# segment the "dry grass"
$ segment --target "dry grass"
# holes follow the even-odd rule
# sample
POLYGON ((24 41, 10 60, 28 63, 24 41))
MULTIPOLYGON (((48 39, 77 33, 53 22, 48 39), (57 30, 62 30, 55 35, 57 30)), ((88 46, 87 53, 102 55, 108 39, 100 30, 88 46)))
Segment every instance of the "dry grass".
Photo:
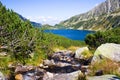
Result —
POLYGON ((68 48, 68 50, 75 51, 81 47, 71 46, 68 48))
POLYGON ((87 80, 86 77, 86 75, 82 73, 80 74, 79 74, 78 78, 75 80, 87 80))
POLYGON ((51 49, 55 52, 63 50, 65 50, 65 48, 61 46, 56 46, 51 49))
POLYGON ((120 63, 115 62, 108 59, 103 59, 105 60, 100 61, 102 62, 96 63, 93 65, 91 65, 91 69, 90 67, 91 73, 89 74, 94 75, 97 70, 103 70, 103 73, 106 74, 113 74, 119 76, 120 76, 120 63))

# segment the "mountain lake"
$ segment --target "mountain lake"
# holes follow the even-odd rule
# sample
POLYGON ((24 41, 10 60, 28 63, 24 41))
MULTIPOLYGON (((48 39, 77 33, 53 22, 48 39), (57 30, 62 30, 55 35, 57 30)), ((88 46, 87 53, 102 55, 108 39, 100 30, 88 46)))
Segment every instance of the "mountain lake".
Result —
POLYGON ((63 36, 70 39, 75 40, 85 41, 84 40, 87 34, 94 33, 94 31, 83 30, 79 30, 67 29, 59 29, 57 30, 45 30, 45 32, 50 33, 52 33, 58 35, 63 36))

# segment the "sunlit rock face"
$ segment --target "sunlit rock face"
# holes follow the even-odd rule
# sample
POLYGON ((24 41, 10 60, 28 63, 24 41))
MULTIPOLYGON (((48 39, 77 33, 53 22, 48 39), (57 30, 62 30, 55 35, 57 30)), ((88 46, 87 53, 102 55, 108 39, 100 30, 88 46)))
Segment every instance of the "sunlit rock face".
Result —
POLYGON ((92 63, 97 62, 99 62, 101 59, 106 58, 107 58, 111 60, 116 62, 120 62, 120 44, 108 43, 104 44, 102 44, 102 45, 98 47, 94 54, 94 56, 92 62, 92 63))
POLYGON ((97 17, 103 14, 110 14, 108 13, 113 12, 119 9, 120 7, 120 0, 106 0, 106 1, 97 6, 88 12, 89 14, 89 16, 93 17, 97 17))

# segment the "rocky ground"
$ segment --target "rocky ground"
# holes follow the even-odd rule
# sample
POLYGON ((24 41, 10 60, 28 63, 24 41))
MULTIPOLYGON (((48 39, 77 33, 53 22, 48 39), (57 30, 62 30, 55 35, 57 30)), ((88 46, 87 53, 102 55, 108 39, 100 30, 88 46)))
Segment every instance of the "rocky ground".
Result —
POLYGON ((32 66, 26 66, 20 65, 20 64, 15 67, 15 79, 18 80, 77 80, 80 75, 84 76, 86 69, 86 67, 82 66, 81 62, 77 59, 75 58, 75 54, 71 51, 58 51, 60 52, 55 52, 54 54, 49 56, 49 59, 43 61, 43 63, 36 67, 32 66), (83 69, 85 70, 82 70, 83 69))
MULTIPOLYGON (((88 75, 90 72, 89 68, 91 63, 91 61, 94 61, 96 59, 97 62, 98 60, 96 56, 98 55, 94 55, 92 60, 93 57, 86 58, 82 53, 87 50, 90 50, 86 47, 82 47, 84 48, 80 48, 74 52, 67 50, 63 50, 56 52, 51 55, 50 54, 48 59, 43 61, 43 63, 38 66, 26 65, 19 64, 15 65, 11 64, 9 67, 13 72, 10 77, 5 77, 0 71, 0 80, 87 80, 85 79, 90 80, 120 80, 116 75, 104 75, 103 70, 98 70, 94 75, 96 76, 93 76, 89 77, 88 75)), ((99 51, 104 50, 99 48, 98 48, 99 51)), ((104 46, 107 48, 108 43, 104 46)), ((117 55, 120 55, 119 54, 119 51, 115 49, 118 52, 117 55)), ((118 50, 118 46, 116 46, 117 48, 118 50)), ((115 59, 119 60, 118 58, 115 59)), ((97 49, 96 52, 98 52, 97 49)), ((113 47, 115 48, 115 46, 113 47)), ((114 52, 113 50, 112 52, 114 52)), ((100 56, 100 53, 99 54, 100 56)))

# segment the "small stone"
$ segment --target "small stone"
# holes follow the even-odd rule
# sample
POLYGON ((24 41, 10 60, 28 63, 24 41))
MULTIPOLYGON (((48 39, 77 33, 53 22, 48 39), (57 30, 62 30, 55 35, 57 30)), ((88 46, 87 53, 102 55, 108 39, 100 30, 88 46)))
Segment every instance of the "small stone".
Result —
POLYGON ((40 68, 44 68, 42 67, 45 65, 41 64, 39 66, 40 68))
POLYGON ((7 46, 0 46, 1 49, 7 49, 9 47, 7 46))
POLYGON ((6 56, 7 54, 7 52, 0 52, 0 56, 6 56))
POLYGON ((18 74, 15 76, 15 80, 23 80, 23 78, 22 74, 18 74))
POLYGON ((5 78, 2 72, 0 72, 0 80, 5 80, 5 78))

